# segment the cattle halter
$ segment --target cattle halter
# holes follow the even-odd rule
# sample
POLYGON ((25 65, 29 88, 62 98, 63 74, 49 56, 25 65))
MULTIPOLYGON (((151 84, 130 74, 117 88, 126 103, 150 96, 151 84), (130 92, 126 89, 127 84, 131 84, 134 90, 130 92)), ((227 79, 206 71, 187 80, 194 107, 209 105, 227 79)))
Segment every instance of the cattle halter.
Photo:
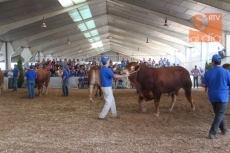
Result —
POLYGON ((128 74, 132 74, 139 71, 139 70, 135 71, 134 71, 128 74))

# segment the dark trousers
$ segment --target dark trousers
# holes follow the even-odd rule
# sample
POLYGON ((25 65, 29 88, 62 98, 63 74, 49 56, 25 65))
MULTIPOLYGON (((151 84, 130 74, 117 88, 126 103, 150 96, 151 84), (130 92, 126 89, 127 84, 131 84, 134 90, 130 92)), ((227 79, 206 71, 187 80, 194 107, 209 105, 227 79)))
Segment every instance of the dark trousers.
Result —
POLYGON ((29 98, 32 99, 35 97, 34 87, 35 85, 35 81, 29 80, 27 80, 27 85, 29 94, 29 98))
POLYGON ((220 128, 221 132, 226 132, 227 130, 227 129, 224 119, 225 114, 228 104, 228 102, 214 102, 210 103, 212 104, 215 115, 214 120, 211 127, 209 132, 214 135, 216 135, 219 128, 220 128))
POLYGON ((64 96, 68 96, 69 92, 68 91, 68 79, 65 79, 62 84, 62 88, 63 94, 64 96))
POLYGON ((13 78, 12 80, 13 90, 16 91, 18 90, 18 85, 17 82, 18 84, 18 79, 17 78, 13 78))
POLYGON ((197 89, 198 87, 198 76, 196 77, 194 77, 194 89, 196 85, 197 89))

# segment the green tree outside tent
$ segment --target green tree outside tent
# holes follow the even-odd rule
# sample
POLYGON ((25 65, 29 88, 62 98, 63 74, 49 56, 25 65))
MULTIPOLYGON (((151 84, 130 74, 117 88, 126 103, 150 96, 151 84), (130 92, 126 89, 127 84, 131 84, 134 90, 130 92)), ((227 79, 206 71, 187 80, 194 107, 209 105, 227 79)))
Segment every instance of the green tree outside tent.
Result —
POLYGON ((18 80, 18 87, 21 88, 22 84, 23 86, 24 80, 24 73, 22 65, 22 61, 20 58, 17 63, 19 71, 20 71, 20 74, 18 80))
POLYGON ((212 64, 212 60, 210 59, 206 61, 205 68, 207 70, 211 69, 213 67, 212 64))

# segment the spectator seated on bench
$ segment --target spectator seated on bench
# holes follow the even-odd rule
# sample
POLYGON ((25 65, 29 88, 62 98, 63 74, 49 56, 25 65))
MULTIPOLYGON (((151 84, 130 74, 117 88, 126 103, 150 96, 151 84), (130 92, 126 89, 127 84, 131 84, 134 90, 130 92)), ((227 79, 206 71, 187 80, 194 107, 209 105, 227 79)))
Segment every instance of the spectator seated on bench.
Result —
POLYGON ((70 71, 70 77, 76 77, 77 75, 76 71, 73 67, 70 71))
POLYGON ((117 88, 124 88, 123 84, 123 80, 121 79, 118 80, 118 84, 117 88))
POLYGON ((85 88, 83 87, 84 85, 84 78, 81 76, 78 80, 78 88, 85 88))
POLYGON ((88 88, 88 77, 89 76, 85 75, 84 80, 84 88, 88 88))
POLYGON ((78 77, 84 77, 85 74, 83 70, 81 68, 80 70, 77 74, 78 77))

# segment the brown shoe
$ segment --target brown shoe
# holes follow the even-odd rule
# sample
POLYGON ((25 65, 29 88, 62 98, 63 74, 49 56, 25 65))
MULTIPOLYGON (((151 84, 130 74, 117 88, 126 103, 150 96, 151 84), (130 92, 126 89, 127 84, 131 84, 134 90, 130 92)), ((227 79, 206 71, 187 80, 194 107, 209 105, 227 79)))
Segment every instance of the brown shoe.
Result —
POLYGON ((111 118, 120 119, 120 116, 111 116, 111 118))
POLYGON ((103 120, 107 121, 107 118, 106 117, 102 118, 99 118, 98 116, 98 120, 103 120))

